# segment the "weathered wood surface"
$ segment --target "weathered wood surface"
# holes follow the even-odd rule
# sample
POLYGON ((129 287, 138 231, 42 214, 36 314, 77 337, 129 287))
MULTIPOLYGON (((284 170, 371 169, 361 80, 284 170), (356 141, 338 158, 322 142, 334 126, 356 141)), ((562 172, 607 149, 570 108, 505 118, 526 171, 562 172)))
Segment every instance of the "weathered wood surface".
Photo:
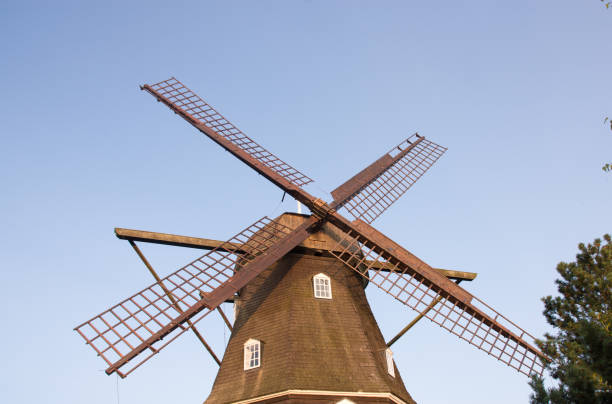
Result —
MULTIPOLYGON (((119 228, 115 228, 115 234, 120 239, 184 247, 208 250, 220 247, 224 242, 218 240, 162 233, 138 230, 119 228)), ((301 247, 316 250, 326 250, 328 245, 334 244, 334 240, 323 232, 319 232, 312 235, 300 245, 301 247)), ((475 279, 478 274, 470 272, 433 268, 437 271, 441 273, 446 277, 454 280, 471 281, 475 279)), ((392 266, 380 265, 380 263, 375 263, 369 262, 366 264, 374 269, 389 270, 392 266)), ((235 252, 241 252, 240 245, 236 245, 235 252)))

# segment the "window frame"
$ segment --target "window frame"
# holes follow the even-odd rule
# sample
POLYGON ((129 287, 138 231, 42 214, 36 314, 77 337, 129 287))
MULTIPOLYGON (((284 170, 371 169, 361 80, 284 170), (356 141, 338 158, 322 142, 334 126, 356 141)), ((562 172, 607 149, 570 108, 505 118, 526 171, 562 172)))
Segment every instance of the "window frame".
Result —
POLYGON ((313 278, 313 289, 314 297, 318 299, 332 299, 331 278, 327 275, 323 273, 318 273, 313 278), (322 287, 321 287, 320 291, 325 293, 323 294, 318 294, 317 285, 317 281, 323 281, 322 287), (324 284, 326 280, 327 284, 324 284))
POLYGON ((244 343, 243 348, 243 367, 245 371, 258 368, 261 366, 262 357, 261 352, 261 341, 251 338, 244 343), (251 361, 255 361, 255 364, 251 365, 251 361), (251 349, 252 346, 255 349, 251 349), (255 357, 252 357, 254 353, 255 357))

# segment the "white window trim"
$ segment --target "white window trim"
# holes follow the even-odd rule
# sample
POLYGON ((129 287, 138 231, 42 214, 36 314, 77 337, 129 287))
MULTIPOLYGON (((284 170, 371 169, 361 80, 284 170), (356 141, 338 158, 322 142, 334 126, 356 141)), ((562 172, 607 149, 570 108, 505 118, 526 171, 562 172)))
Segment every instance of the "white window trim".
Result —
POLYGON ((244 344, 243 352, 244 356, 244 371, 260 367, 262 358, 261 353, 261 341, 253 339, 248 339, 244 344))
POLYGON ((393 358, 393 353, 388 347, 385 352, 385 355, 387 367, 387 372, 393 377, 395 377, 394 365, 393 358))
POLYGON ((313 286, 314 296, 315 298, 324 299, 332 299, 332 294, 331 281, 330 277, 326 275, 323 273, 319 273, 313 277, 313 286), (317 286, 317 281, 323 281, 324 284, 326 280, 327 282, 327 289, 322 291, 326 292, 330 292, 328 296, 327 293, 321 294, 318 295, 317 286))

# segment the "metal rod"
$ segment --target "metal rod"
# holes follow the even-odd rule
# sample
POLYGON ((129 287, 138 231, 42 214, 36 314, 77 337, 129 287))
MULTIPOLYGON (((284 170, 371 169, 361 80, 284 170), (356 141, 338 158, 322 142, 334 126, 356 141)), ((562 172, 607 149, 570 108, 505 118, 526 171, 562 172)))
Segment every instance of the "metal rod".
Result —
POLYGON ((231 332, 233 331, 233 328, 230 322, 225 314, 221 308, 221 306, 220 304, 217 308, 217 309, 219 312, 224 321, 231 332))
MULTIPOLYGON (((420 313, 406 326, 393 338, 387 343, 387 347, 390 347, 398 340, 409 330, 419 321, 438 303, 442 300, 442 295, 440 295, 435 299, 420 313)), ((458 279, 454 282, 458 284, 461 282, 461 279, 458 279)))
MULTIPOLYGON (((156 272, 138 247, 133 240, 128 240, 130 244, 147 268, 173 304, 177 311, 181 313, 184 311, 180 307, 171 293, 163 283, 156 272)), ((212 349, 192 323, 190 320, 186 320, 187 323, 197 337, 220 367, 221 362, 212 349)))

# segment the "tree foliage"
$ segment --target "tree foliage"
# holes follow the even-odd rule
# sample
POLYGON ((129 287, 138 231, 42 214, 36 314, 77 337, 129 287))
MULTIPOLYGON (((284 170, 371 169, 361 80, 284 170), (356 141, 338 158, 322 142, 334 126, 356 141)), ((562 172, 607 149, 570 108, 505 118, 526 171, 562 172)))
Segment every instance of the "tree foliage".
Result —
POLYGON ((605 245, 599 238, 586 246, 581 242, 578 247, 580 251, 576 256, 576 261, 568 263, 562 262, 556 267, 560 278, 555 281, 560 295, 555 297, 549 296, 542 299, 545 308, 543 313, 548 323, 555 328, 556 334, 545 334, 545 339, 537 342, 539 347, 551 360, 546 366, 552 377, 558 382, 558 386, 546 389, 542 379, 536 376, 530 382, 533 392, 530 398, 532 404, 599 403, 612 403, 612 246, 610 234, 604 235, 605 245))

